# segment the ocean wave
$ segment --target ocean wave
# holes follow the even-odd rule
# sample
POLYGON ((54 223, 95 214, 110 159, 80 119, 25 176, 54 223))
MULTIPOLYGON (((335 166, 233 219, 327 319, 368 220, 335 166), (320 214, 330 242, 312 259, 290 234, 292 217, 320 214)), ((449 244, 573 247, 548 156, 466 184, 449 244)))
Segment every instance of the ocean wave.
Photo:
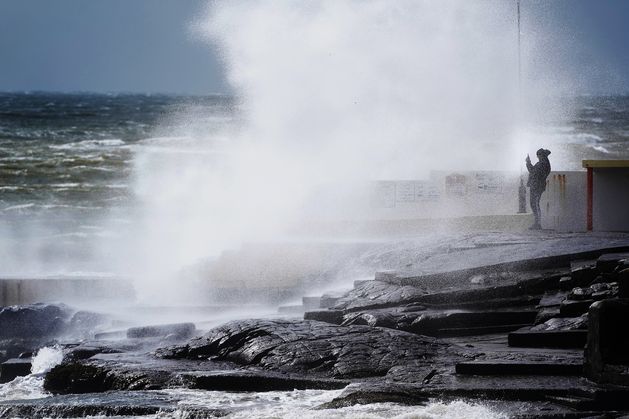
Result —
POLYGON ((606 147, 599 145, 592 145, 591 148, 602 153, 609 154, 610 152, 606 147))
POLYGON ((31 208, 35 206, 35 204, 33 203, 25 203, 27 204, 22 204, 14 205, 4 208, 3 211, 19 211, 25 209, 31 208))
POLYGON ((119 147, 128 146, 123 140, 119 139, 104 139, 100 140, 86 140, 61 144, 55 144, 47 146, 52 149, 59 150, 77 150, 75 149, 91 150, 96 148, 113 147, 119 147))

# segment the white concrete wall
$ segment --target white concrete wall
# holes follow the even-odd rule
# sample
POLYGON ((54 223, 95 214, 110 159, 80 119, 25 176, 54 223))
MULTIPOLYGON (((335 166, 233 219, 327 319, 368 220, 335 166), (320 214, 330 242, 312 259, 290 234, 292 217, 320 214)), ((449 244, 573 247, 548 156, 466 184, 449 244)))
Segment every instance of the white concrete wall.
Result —
POLYGON ((379 181, 373 183, 372 192, 370 218, 384 219, 453 218, 458 217, 515 214, 518 210, 518 189, 520 182, 519 173, 492 171, 466 171, 454 172, 436 171, 431 173, 430 179, 419 180, 379 181))
MULTIPOLYGON (((586 231, 587 227, 586 220, 587 215, 586 198, 586 171, 556 172, 552 171, 547 180, 547 186, 540 202, 540 206, 542 214, 542 228, 568 232, 570 231, 579 232, 586 231)), ((530 211, 528 200, 527 195, 527 210, 530 211)))
POLYGON ((593 229, 596 231, 629 231, 629 168, 595 168, 593 174, 593 229))

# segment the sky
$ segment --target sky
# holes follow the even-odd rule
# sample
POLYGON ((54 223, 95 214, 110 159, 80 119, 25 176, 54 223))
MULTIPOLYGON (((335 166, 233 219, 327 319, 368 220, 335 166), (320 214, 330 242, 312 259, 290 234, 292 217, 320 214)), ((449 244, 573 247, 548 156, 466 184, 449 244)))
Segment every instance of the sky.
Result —
MULTIPOLYGON (((205 0, 0 0, 0 91, 35 91, 156 92, 194 94, 231 93, 218 51, 191 33, 190 23, 204 11, 205 0)), ((562 35, 562 46, 555 45, 557 53, 567 65, 569 76, 579 80, 577 94, 629 93, 629 14, 629 0, 522 0, 523 42, 527 42, 527 20, 535 19, 536 25, 557 28, 562 35)))

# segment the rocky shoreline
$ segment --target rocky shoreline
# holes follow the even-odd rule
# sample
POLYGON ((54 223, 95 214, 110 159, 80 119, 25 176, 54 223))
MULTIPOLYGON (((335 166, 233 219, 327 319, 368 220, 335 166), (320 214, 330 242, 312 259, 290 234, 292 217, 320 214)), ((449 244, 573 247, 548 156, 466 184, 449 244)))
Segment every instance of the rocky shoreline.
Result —
MULTIPOLYGON (((233 321, 205 332, 188 323, 131 328, 124 333, 94 333, 111 320, 106 315, 74 311, 63 305, 36 305, 4 308, 0 312, 0 336, 2 343, 0 378, 3 382, 30 372, 30 356, 39 347, 56 343, 63 348, 63 361, 45 375, 44 388, 56 396, 41 400, 0 402, 0 417, 78 416, 97 413, 140 416, 168 410, 174 399, 159 392, 179 388, 219 391, 289 391, 295 389, 345 389, 340 396, 319 408, 334 408, 357 404, 387 402, 420 405, 430 400, 465 399, 519 404, 514 417, 581 417, 629 412, 629 335, 624 318, 629 314, 629 248, 615 248, 486 266, 470 269, 412 277, 389 272, 377 274, 374 280, 357 282, 352 290, 341 296, 324 296, 326 308, 307 312, 302 319, 254 319, 233 321)), ((213 409, 193 412, 192 417, 220 417, 230 412, 213 409)))

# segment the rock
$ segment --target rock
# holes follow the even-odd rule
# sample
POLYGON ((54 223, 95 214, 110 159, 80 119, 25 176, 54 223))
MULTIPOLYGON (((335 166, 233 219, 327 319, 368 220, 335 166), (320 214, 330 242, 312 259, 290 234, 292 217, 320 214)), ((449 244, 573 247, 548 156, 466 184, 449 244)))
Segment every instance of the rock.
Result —
POLYGON ((236 391, 240 392, 245 391, 255 392, 278 391, 290 391, 298 389, 341 389, 347 386, 349 382, 340 380, 322 379, 312 379, 268 372, 256 371, 212 371, 214 372, 188 373, 179 375, 186 388, 197 389, 201 389, 211 391, 236 391))
POLYGON ((608 253, 600 256, 597 260, 596 264, 596 268, 602 273, 610 273, 615 270, 618 265, 624 264, 623 260, 629 258, 629 253, 608 253))
POLYGON ((611 283, 603 282, 593 284, 588 287, 580 288, 579 287, 575 288, 568 294, 567 299, 575 301, 588 300, 594 300, 596 301, 604 299, 616 297, 618 293, 618 284, 614 282, 611 283))
POLYGON ((386 376, 398 366, 413 375, 415 370, 431 366, 438 353, 447 353, 452 359, 462 356, 462 348, 439 342, 432 338, 399 331, 365 326, 335 326, 325 323, 313 321, 265 320, 248 320, 231 322, 212 330, 205 336, 191 340, 187 345, 157 350, 156 355, 166 358, 210 359, 231 362, 277 372, 342 379, 386 376))
POLYGON ((581 266, 571 270, 572 287, 580 287, 587 286, 595 279, 599 272, 595 266, 581 266))
POLYGON ((587 340, 587 346, 585 352, 585 370, 588 378, 600 383, 608 383, 624 385, 629 385, 629 321, 629 299, 624 299, 598 301, 589 308, 589 322, 587 340))
POLYGON ((113 390, 146 390, 166 388, 168 381, 172 379, 172 373, 160 370, 138 370, 131 368, 125 368, 115 365, 101 364, 91 360, 86 361, 77 361, 65 362, 53 368, 45 375, 44 388, 54 394, 74 394, 103 392, 113 390))
POLYGON ((567 299, 570 300, 578 301, 591 299, 592 293, 593 295, 593 290, 589 287, 585 288, 581 288, 577 287, 578 288, 575 288, 568 294, 567 299))
POLYGON ((194 333, 196 329, 195 325, 192 323, 180 323, 176 324, 172 324, 148 326, 128 328, 127 333, 127 338, 138 338, 161 337, 171 336, 176 339, 185 339, 191 337, 194 333))
POLYGON ((584 348, 587 338, 587 331, 583 330, 547 330, 535 331, 527 327, 508 334, 508 345, 514 347, 545 348, 584 348))
POLYGON ((19 376, 25 376, 31 373, 31 358, 15 358, 6 361, 0 364, 0 382, 5 383, 11 381, 19 376))
POLYGON ((550 375, 558 376, 575 375, 580 376, 583 372, 583 367, 582 363, 549 362, 547 361, 528 362, 505 360, 497 361, 473 361, 456 363, 456 374, 479 375, 550 375))
POLYGON ((579 317, 569 318, 571 317, 564 317, 552 318, 543 323, 530 328, 531 331, 541 331, 564 330, 583 330, 587 329, 588 319, 587 313, 579 317))
POLYGON ((213 418, 225 416, 232 412, 228 410, 187 406, 179 404, 180 399, 174 395, 153 391, 124 391, 118 392, 84 395, 60 395, 38 399, 22 400, 0 401, 0 417, 11 418, 28 418, 35 419, 52 418, 107 417, 168 417, 213 418))
POLYGON ((619 271, 617 279, 618 283, 619 291, 619 297, 624 298, 629 298, 629 268, 619 271))
POLYGON ((587 312, 590 306, 594 301, 593 299, 586 299, 588 300, 574 301, 567 300, 563 301, 560 307, 560 315, 567 317, 574 317, 579 316, 587 312))
POLYGON ((319 310, 306 312, 304 315, 304 320, 313 320, 320 321, 328 323, 340 325, 344 321, 343 312, 338 310, 327 309, 329 310, 319 310))
POLYGON ((65 320, 70 317, 70 310, 67 306, 60 304, 45 304, 39 303, 37 304, 4 307, 0 311, 0 339, 13 338, 31 338, 40 339, 60 334, 65 329, 65 320))
POLYGON ((371 384, 356 386, 350 386, 338 397, 317 407, 317 409, 338 409, 359 404, 386 403, 395 403, 409 405, 421 405, 426 404, 429 400, 428 396, 421 393, 420 389, 415 387, 401 386, 391 383, 387 384, 371 384))

